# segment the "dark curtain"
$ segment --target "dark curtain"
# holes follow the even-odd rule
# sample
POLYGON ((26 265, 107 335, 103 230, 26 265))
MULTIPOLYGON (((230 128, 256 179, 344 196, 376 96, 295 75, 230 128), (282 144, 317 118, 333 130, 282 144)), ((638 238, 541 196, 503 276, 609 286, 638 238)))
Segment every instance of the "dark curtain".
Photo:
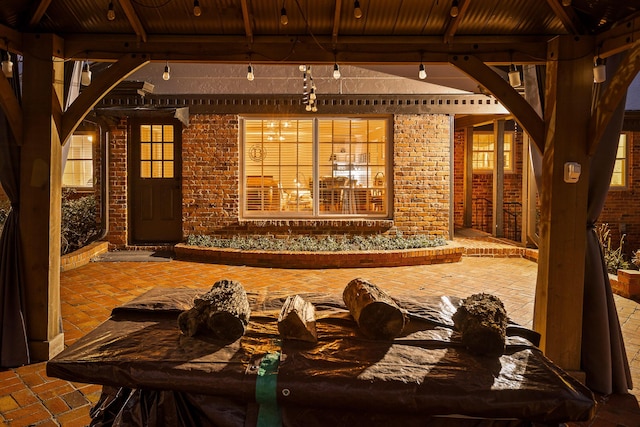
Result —
MULTIPOLYGON (((585 265, 585 278, 582 339, 582 369, 586 374, 587 387, 601 394, 626 393, 632 388, 632 381, 616 307, 601 246, 595 229, 595 225, 604 206, 613 170, 624 113, 625 100, 623 99, 617 108, 591 160, 589 178, 588 210, 587 215, 587 243, 585 265)), ((613 76, 619 62, 619 57, 610 57, 607 61, 607 76, 613 76)))
MULTIPOLYGON (((7 120, 4 114, 0 109, 0 182, 11 203, 11 207, 0 238, 0 367, 15 367, 30 363, 26 329, 24 287, 23 283, 22 254, 19 231, 19 188, 20 166, 20 147, 10 131, 7 120)), ((19 102, 21 98, 20 91, 19 73, 15 69, 14 77, 9 79, 19 102)))

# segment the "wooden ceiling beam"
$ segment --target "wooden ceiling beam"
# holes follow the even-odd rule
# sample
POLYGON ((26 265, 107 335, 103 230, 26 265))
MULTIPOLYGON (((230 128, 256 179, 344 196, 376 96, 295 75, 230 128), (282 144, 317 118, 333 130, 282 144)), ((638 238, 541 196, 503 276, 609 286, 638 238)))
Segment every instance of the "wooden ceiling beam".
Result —
POLYGON ((122 8, 129 22, 137 36, 144 42, 147 42, 148 37, 145 29, 132 4, 130 0, 119 0, 120 5, 122 8))
POLYGON ((640 13, 620 23, 609 30, 596 36, 596 42, 598 53, 604 58, 631 48, 634 43, 640 40, 640 13))
POLYGON ((52 0, 40 0, 37 4, 28 23, 28 28, 32 28, 36 26, 40 21, 51 3, 52 0))
POLYGON ((6 26, 0 24, 0 48, 14 52, 22 53, 22 34, 6 26))
POLYGON ((554 13, 562 23, 569 33, 575 35, 584 34, 585 30, 583 25, 571 6, 562 6, 562 0, 545 0, 550 7, 554 13))
POLYGON ((342 0, 336 0, 335 3, 334 17, 333 21, 332 36, 332 41, 335 46, 338 42, 338 37, 340 21, 342 5, 342 0))
POLYGON ((245 35, 250 44, 252 44, 254 35, 253 36, 253 31, 251 23, 249 10, 247 0, 241 0, 241 5, 244 27, 245 31, 245 35))
POLYGON ((463 18, 467 11, 471 0, 460 0, 458 7, 459 11, 457 16, 450 19, 446 29, 444 33, 444 39, 445 43, 451 43, 458 28, 459 24, 463 18))

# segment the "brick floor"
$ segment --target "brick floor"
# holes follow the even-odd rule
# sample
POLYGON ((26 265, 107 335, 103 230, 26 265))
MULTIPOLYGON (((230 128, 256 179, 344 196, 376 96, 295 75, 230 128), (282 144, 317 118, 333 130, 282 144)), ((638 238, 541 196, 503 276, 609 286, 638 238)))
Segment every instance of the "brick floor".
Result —
MULTIPOLYGON (((111 309, 157 286, 204 288, 224 277, 240 281, 247 290, 278 290, 292 293, 314 291, 341 293, 347 283, 355 277, 363 277, 393 293, 409 292, 415 295, 454 295, 463 297, 476 292, 491 292, 502 299, 511 318, 524 326, 531 327, 537 266, 534 262, 513 255, 510 250, 496 242, 461 239, 456 241, 474 249, 458 263, 405 267, 308 270, 295 270, 218 265, 180 261, 158 262, 98 262, 61 273, 61 296, 65 344, 70 345, 109 316, 111 309), (490 257, 482 257, 482 251, 490 257)), ((47 377, 44 362, 0 372, 0 424, 11 426, 83 426, 89 423, 89 409, 97 400, 101 390, 99 386, 75 383, 47 377)), ((569 425, 585 427, 626 426, 640 426, 640 412, 637 399, 640 394, 635 390, 631 395, 598 397, 598 415, 593 422, 569 425)), ((616 302, 635 384, 640 383, 640 303, 617 296, 616 302)))

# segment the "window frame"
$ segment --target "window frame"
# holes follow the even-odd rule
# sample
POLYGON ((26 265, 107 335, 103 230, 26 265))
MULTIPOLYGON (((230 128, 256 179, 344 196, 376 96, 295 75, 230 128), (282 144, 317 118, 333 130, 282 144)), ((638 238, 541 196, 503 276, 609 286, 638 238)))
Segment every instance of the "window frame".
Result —
POLYGON ((72 135, 68 143, 69 144, 69 151, 65 163, 65 169, 63 170, 61 186, 65 189, 72 189, 80 192, 84 191, 86 192, 95 190, 96 186, 96 147, 98 135, 97 132, 91 131, 75 131, 72 135), (64 177, 66 169, 74 162, 86 162, 91 161, 91 184, 87 185, 69 185, 64 183, 64 177), (73 144, 73 138, 79 136, 85 137, 86 136, 92 137, 91 144, 91 158, 74 158, 70 157, 72 150, 71 144, 73 144))
MULTIPOLYGON (((288 115, 278 116, 258 114, 254 115, 248 114, 239 117, 239 217, 244 220, 268 220, 293 219, 314 221, 332 219, 352 219, 356 218, 379 219, 386 219, 390 216, 393 185, 392 175, 393 131, 393 117, 389 115, 350 115, 346 116, 324 115, 288 115), (321 169, 328 166, 320 162, 320 134, 319 123, 323 120, 384 120, 386 129, 384 131, 384 186, 383 207, 381 211, 371 211, 351 213, 337 212, 325 212, 320 209, 318 198, 312 196, 319 193, 319 180, 321 176, 321 169), (246 164, 249 153, 244 151, 248 148, 246 141, 246 124, 247 120, 282 121, 289 120, 303 121, 307 120, 311 121, 312 137, 311 135, 312 152, 311 177, 304 177, 312 182, 311 193, 312 203, 310 212, 279 210, 248 210, 247 205, 248 196, 246 164)), ((371 176, 371 182, 367 188, 371 189, 374 180, 371 176)), ((367 138, 366 143, 373 143, 367 138)))
MULTIPOLYGON (((504 131, 504 135, 510 135, 511 138, 509 150, 504 149, 504 154, 509 154, 511 160, 508 168, 505 164, 504 173, 509 173, 507 174, 515 173, 515 149, 516 131, 504 131)), ((475 174, 492 174, 495 168, 494 159, 495 161, 495 138, 493 138, 494 149, 491 151, 482 150, 482 152, 489 152, 492 156, 491 158, 492 168, 476 168, 473 157, 477 150, 475 148, 475 141, 472 141, 472 151, 471 155, 472 167, 472 172, 475 174)), ((494 131, 476 131, 475 129, 473 133, 474 139, 476 135, 488 135, 495 136, 494 131)))
POLYGON ((616 191, 621 191, 628 190, 629 186, 629 164, 630 146, 629 142, 632 137, 630 132, 621 132, 619 136, 618 145, 616 149, 616 157, 614 166, 614 170, 612 173, 609 189, 616 191), (619 185, 612 183, 613 178, 613 174, 615 170, 615 165, 619 161, 624 161, 623 171, 621 175, 623 179, 623 183, 619 185), (625 146, 624 149, 625 153, 623 158, 617 156, 617 152, 618 153, 621 141, 624 135, 624 142, 625 146))

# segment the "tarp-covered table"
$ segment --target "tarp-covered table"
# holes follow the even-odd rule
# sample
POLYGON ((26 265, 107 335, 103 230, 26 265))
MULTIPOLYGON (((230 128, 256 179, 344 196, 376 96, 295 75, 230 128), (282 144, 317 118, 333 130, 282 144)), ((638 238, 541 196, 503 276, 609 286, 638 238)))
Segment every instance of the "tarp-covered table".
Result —
POLYGON ((94 425, 201 425, 234 426, 278 424, 308 426, 343 425, 347 426, 400 425, 521 426, 534 422, 553 425, 563 422, 587 420, 592 417, 595 403, 590 391, 547 359, 535 345, 536 333, 514 325, 509 325, 506 351, 500 358, 487 358, 470 355, 462 346, 451 319, 460 299, 446 296, 419 299, 394 296, 411 319, 401 336, 392 341, 375 341, 364 338, 339 296, 322 294, 300 294, 316 306, 318 344, 280 340, 276 318, 287 295, 248 294, 253 311, 245 336, 232 343, 222 343, 198 336, 188 337, 181 335, 176 320, 179 313, 192 306, 193 297, 208 289, 165 289, 157 288, 114 310, 108 320, 47 363, 47 375, 71 381, 105 385, 102 398, 93 410, 94 425))

